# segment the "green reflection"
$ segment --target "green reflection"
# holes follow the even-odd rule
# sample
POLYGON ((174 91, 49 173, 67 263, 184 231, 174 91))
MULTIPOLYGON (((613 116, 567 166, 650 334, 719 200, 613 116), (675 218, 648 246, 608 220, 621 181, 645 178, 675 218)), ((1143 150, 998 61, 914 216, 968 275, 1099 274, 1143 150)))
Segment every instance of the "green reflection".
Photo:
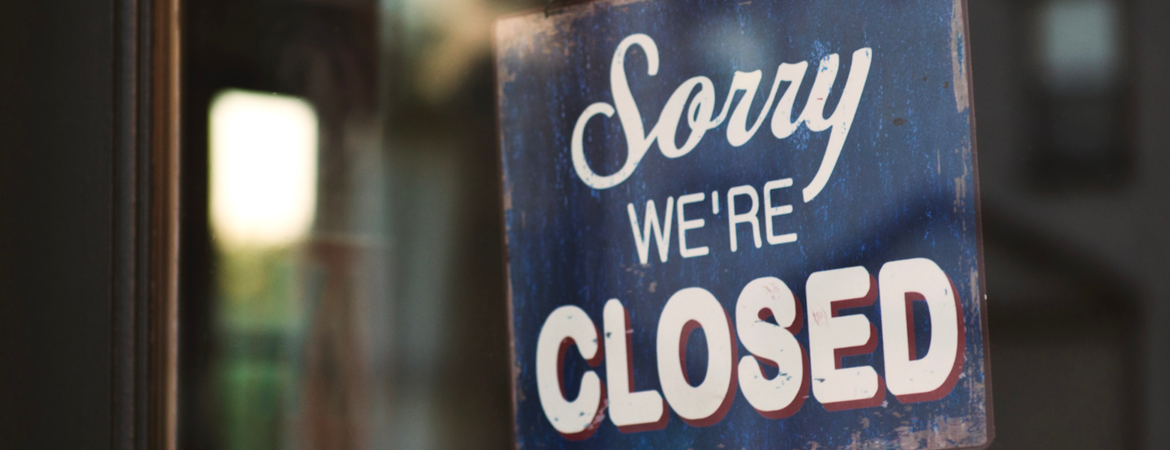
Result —
POLYGON ((218 378, 222 415, 223 442, 229 450, 257 450, 286 448, 296 415, 300 367, 299 350, 304 328, 305 310, 299 288, 300 256, 294 248, 220 249, 218 257, 216 284, 218 304, 217 324, 219 329, 221 356, 218 378))

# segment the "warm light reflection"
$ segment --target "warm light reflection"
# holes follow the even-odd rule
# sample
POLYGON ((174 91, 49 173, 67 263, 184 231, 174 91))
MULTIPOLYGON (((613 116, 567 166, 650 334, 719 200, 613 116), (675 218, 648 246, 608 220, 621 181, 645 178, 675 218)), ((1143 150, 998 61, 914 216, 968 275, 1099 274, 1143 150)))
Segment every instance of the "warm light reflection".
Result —
POLYGON ((316 203, 318 148, 318 124, 316 112, 308 102, 300 98, 235 90, 222 92, 213 102, 210 111, 210 159, 211 221, 215 238, 225 247, 276 247, 290 244, 305 236, 312 225, 316 203))

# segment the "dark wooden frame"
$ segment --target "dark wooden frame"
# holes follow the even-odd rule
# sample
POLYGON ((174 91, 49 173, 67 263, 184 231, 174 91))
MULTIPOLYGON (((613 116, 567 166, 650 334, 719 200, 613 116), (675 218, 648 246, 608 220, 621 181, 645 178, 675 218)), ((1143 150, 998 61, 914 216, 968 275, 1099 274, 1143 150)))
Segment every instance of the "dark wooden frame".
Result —
POLYGON ((114 0, 114 116, 112 302, 111 449, 175 449, 177 421, 177 301, 178 295, 180 60, 180 0, 114 0))
POLYGON ((8 2, 0 19, 0 56, 10 68, 0 73, 0 135, 5 137, 0 157, 0 321, 0 406, 0 448, 174 449, 177 238, 179 59, 179 0, 101 0, 85 2, 8 2))

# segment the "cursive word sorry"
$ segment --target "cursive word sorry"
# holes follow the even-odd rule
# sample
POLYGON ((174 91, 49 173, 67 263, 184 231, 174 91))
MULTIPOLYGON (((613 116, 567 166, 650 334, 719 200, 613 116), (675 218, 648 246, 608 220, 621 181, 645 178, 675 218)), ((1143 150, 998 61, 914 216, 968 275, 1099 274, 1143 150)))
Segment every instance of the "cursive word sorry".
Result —
POLYGON ((612 61, 610 79, 614 105, 598 101, 587 107, 578 118, 572 135, 571 150, 575 171, 584 183, 594 189, 603 190, 619 185, 631 176, 653 143, 657 143, 662 154, 668 158, 678 158, 691 152, 709 130, 723 124, 736 92, 744 90, 744 95, 731 113, 727 129, 727 140, 734 147, 742 146, 753 137, 770 111, 782 81, 789 83, 772 116, 771 130, 776 139, 784 139, 793 134, 803 122, 813 132, 831 130, 827 149, 812 182, 802 190, 804 202, 810 202, 825 187, 839 158, 862 95, 871 64, 872 50, 865 47, 854 52, 850 72, 838 105, 830 117, 824 117, 824 107, 838 73, 839 59, 836 53, 822 59, 807 103, 797 119, 792 121, 792 111, 798 91, 808 67, 808 61, 781 64, 761 113, 749 127, 748 114, 762 78, 762 71, 735 72, 728 95, 718 116, 714 115, 716 104, 715 88, 711 80, 704 76, 693 77, 683 82, 668 99, 655 126, 646 134, 638 107, 632 95, 625 72, 625 56, 632 45, 640 46, 646 54, 649 76, 656 76, 659 68, 659 52, 653 39, 644 34, 634 34, 623 39, 616 48, 612 61), (584 130, 590 119, 597 115, 611 117, 617 112, 626 139, 628 152, 625 164, 614 174, 600 175, 592 170, 585 158, 583 143, 584 130), (676 133, 685 108, 690 134, 681 147, 677 146, 676 133), (691 95, 697 87, 699 93, 691 95))

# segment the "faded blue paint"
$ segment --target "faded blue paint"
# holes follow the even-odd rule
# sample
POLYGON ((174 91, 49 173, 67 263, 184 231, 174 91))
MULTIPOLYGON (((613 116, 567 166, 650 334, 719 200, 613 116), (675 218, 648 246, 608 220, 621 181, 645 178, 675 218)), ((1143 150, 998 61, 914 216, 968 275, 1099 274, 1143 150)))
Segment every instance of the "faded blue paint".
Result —
MULTIPOLYGON (((971 447, 985 445, 990 435, 982 293, 972 126, 966 88, 968 84, 961 3, 951 0, 744 1, 664 0, 617 4, 597 3, 575 6, 547 19, 542 13, 502 21, 497 48, 500 117, 513 326, 517 446, 524 448, 839 448, 856 444, 863 448, 971 447), (534 365, 537 335, 547 315, 559 305, 575 304, 587 311, 600 330, 604 301, 617 297, 628 309, 632 325, 635 390, 660 389, 654 348, 658 316, 670 294, 694 285, 711 291, 730 313, 741 289, 755 277, 774 276, 786 281, 804 305, 804 282, 812 272, 861 265, 876 277, 882 263, 921 256, 937 262, 960 290, 966 329, 965 365, 955 389, 942 400, 904 405, 888 393, 886 406, 828 413, 811 395, 797 414, 777 421, 759 416, 739 393, 723 421, 703 429, 687 425, 672 413, 666 430, 622 435, 607 419, 593 437, 579 442, 564 441, 544 418, 537 394, 534 365), (835 52, 841 56, 840 72, 825 112, 834 111, 855 49, 873 48, 872 68, 852 129, 827 187, 809 203, 803 203, 799 191, 811 181, 827 145, 828 132, 812 133, 804 126, 786 140, 774 139, 767 119, 747 145, 733 149, 726 141, 726 123, 710 131, 691 154, 670 160, 652 147, 628 181, 601 192, 584 185, 574 171, 568 146, 576 119, 593 102, 611 102, 609 63, 620 39, 643 32, 658 43, 661 61, 658 76, 647 76, 645 55, 636 47, 627 55, 626 72, 647 129, 652 128, 667 97, 687 78, 703 75, 714 81, 719 112, 735 71, 764 71, 749 124, 766 98, 779 63, 810 62, 794 111, 803 110, 819 59, 835 52), (679 256, 675 222, 668 263, 659 262, 654 243, 648 265, 640 265, 625 205, 635 203, 641 223, 647 199, 654 199, 661 216, 667 197, 706 192, 706 202, 688 207, 688 216, 706 219, 706 227, 687 233, 689 246, 710 246, 711 255, 688 259, 679 256), (768 180, 792 177, 794 187, 775 191, 776 204, 793 204, 794 213, 776 218, 777 234, 797 232, 798 242, 755 249, 747 226, 740 227, 738 253, 728 250, 726 191, 734 186, 751 185, 758 191, 768 180), (720 214, 711 214, 711 191, 721 194, 720 214)), ((616 114, 612 119, 595 118, 586 132, 587 155, 596 173, 611 174, 623 164, 627 147, 616 114)), ((605 365, 589 369, 571 349, 565 370, 567 392, 576 392, 583 370, 595 370, 605 380, 605 365)), ((869 365, 884 374, 881 344, 873 354, 847 357, 844 366, 869 365)), ((700 377, 707 360, 693 338, 686 358, 693 377, 700 377)), ((880 310, 876 305, 858 309, 880 330, 880 310)), ((928 348, 929 333, 920 322, 917 348, 928 348)), ((808 321, 796 337, 807 349, 808 321)))

